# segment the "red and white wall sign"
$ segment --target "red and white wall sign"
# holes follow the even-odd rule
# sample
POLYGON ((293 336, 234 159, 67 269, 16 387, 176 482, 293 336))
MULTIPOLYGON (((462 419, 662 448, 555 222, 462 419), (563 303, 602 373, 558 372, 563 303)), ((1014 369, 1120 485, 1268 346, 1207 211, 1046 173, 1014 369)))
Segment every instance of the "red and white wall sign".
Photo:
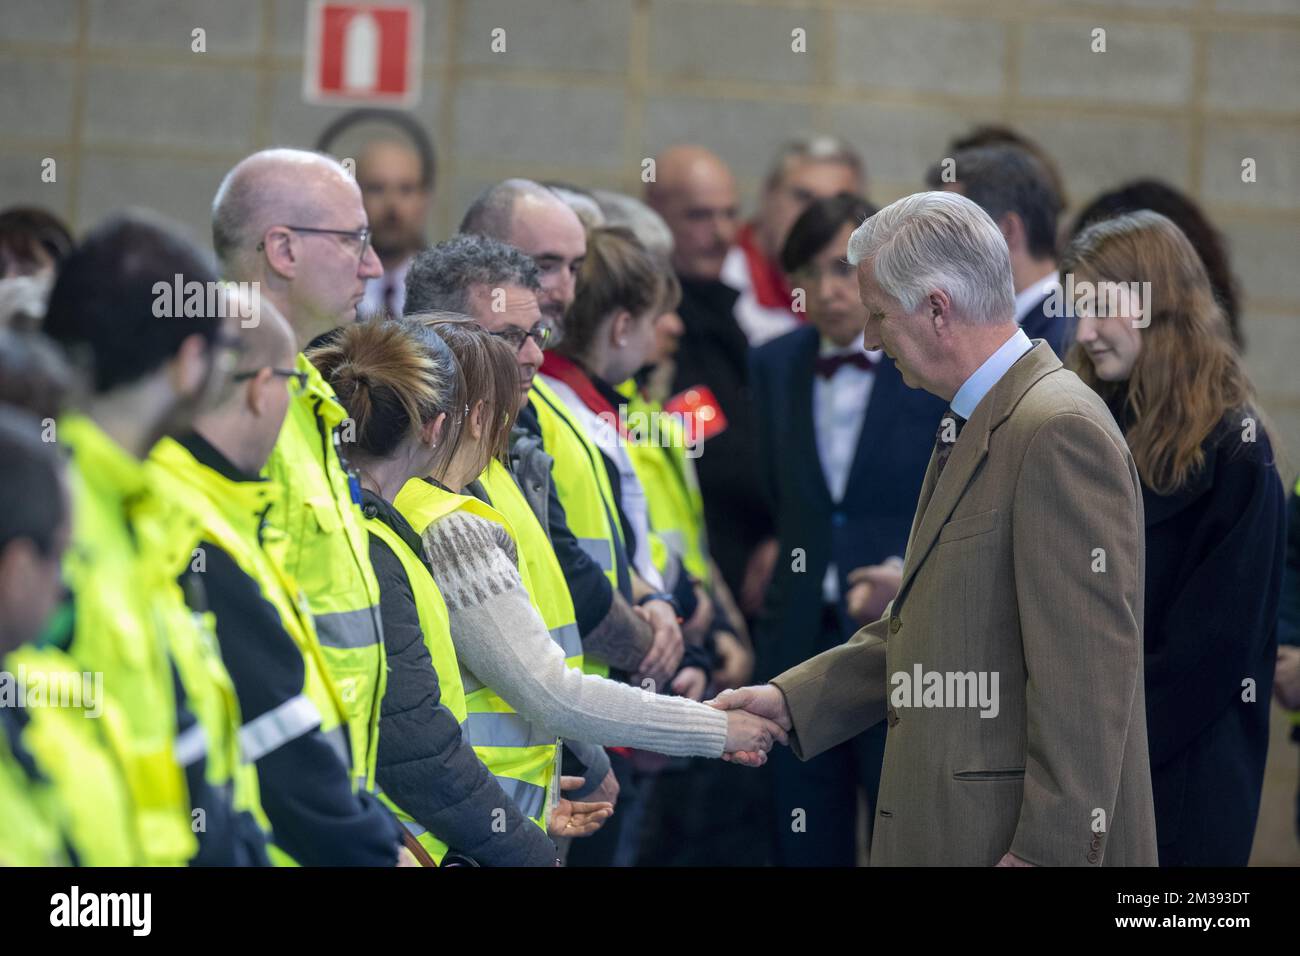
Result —
POLYGON ((308 102, 333 105, 372 105, 411 108, 419 101, 423 34, 423 8, 420 2, 349 3, 311 0, 306 11, 304 74, 304 97, 308 102))

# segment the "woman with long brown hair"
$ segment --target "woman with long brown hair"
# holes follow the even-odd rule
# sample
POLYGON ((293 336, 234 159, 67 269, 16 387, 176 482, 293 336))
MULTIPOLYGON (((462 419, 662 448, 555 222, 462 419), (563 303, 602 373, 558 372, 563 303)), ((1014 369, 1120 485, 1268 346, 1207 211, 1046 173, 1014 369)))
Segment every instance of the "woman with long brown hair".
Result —
MULTIPOLYGON (((1076 340, 1066 363, 1107 402, 1124 433, 1142 483, 1146 544, 1144 626, 1146 703, 1151 769, 1161 865, 1245 865, 1250 857, 1268 742, 1269 701, 1277 646, 1276 620, 1283 560, 1284 496, 1269 436, 1201 260, 1179 228, 1161 214, 1143 211, 1096 223, 1077 235, 1060 262, 1063 286, 1075 290, 1076 340)), ((1093 556, 1099 587, 1103 585, 1104 556, 1093 556)))

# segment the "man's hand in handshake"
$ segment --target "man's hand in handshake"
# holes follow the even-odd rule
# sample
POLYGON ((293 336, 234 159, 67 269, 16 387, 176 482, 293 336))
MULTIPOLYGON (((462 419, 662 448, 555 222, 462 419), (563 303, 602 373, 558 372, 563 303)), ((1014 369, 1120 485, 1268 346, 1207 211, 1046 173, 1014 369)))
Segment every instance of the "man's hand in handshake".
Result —
POLYGON ((773 685, 760 685, 725 691, 707 703, 719 709, 730 711, 728 735, 723 759, 753 767, 765 764, 773 740, 786 744, 792 721, 782 692, 773 685), (742 735, 753 731, 758 727, 758 739, 750 742, 742 735), (759 721, 758 725, 736 720, 741 717, 759 721), (751 746, 751 742, 760 745, 766 737, 767 746, 751 746))

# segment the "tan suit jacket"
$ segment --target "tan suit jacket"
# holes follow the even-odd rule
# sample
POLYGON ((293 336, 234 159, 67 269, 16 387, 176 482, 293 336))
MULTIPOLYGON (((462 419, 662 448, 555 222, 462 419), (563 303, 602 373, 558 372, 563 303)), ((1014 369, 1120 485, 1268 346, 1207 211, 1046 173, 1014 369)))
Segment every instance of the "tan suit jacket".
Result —
POLYGON ((1008 851, 1037 865, 1156 865, 1157 858, 1143 691, 1144 516, 1139 478, 1123 437, 1101 400, 1038 341, 983 398, 963 428, 939 480, 932 456, 905 553, 902 588, 883 616, 846 642, 776 677, 793 719, 792 747, 806 760, 887 718, 889 726, 871 850, 872 865, 993 865, 1008 851), (971 706, 981 674, 990 701, 996 673, 996 708, 971 706), (936 685, 926 672, 939 672, 946 695, 922 693, 936 685))

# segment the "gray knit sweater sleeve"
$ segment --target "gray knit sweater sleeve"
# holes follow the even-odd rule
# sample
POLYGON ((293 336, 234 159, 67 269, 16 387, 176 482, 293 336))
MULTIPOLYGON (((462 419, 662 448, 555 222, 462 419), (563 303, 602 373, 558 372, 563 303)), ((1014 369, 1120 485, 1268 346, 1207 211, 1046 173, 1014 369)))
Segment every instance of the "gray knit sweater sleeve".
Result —
POLYGON ((507 532, 492 521, 459 510, 432 523, 424 533, 425 550, 448 608, 452 638, 462 665, 531 722, 549 734, 610 746, 628 746, 670 755, 719 757, 724 750, 727 727, 726 713, 681 697, 667 697, 566 667, 563 651, 551 638, 526 593, 517 569, 514 543, 507 532))

